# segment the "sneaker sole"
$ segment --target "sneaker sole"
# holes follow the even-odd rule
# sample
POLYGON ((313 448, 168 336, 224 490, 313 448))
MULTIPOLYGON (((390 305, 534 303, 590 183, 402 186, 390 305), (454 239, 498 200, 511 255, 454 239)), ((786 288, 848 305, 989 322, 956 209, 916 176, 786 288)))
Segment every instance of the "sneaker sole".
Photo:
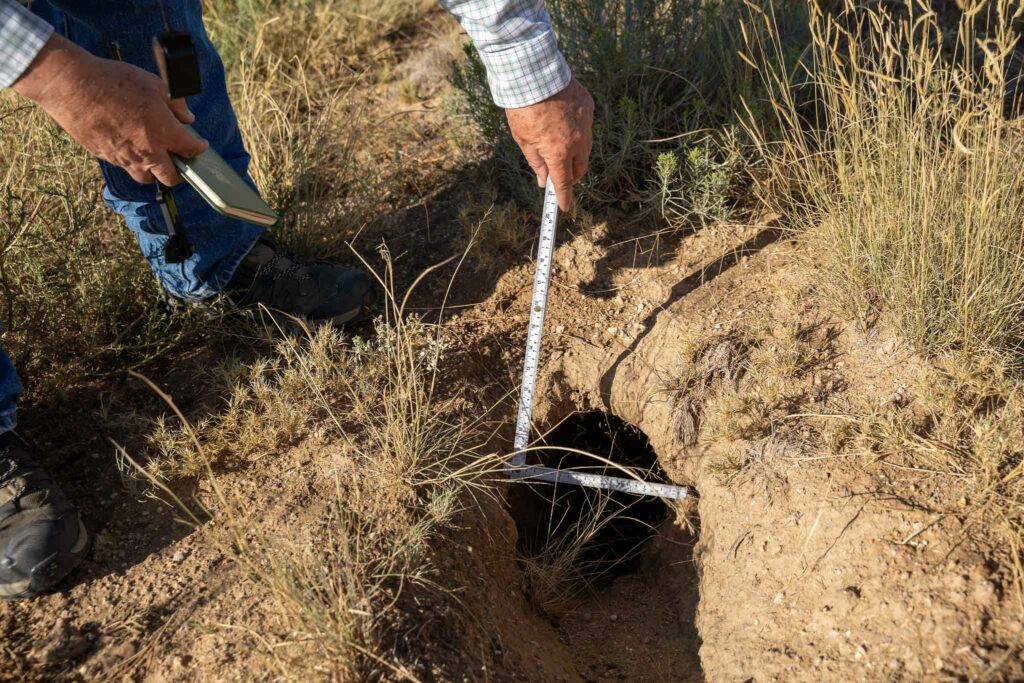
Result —
POLYGON ((79 519, 79 532, 75 543, 71 550, 65 553, 55 553, 42 561, 31 570, 30 577, 21 581, 5 584, 0 584, 0 600, 10 601, 34 597, 47 590, 66 577, 81 561, 88 552, 91 538, 81 519, 79 519))
MULTIPOLYGON (((264 313, 268 314, 273 321, 284 327, 291 327, 296 325, 296 320, 312 325, 330 324, 335 327, 341 327, 347 324, 360 322, 368 317, 370 306, 373 300, 372 293, 366 293, 363 302, 359 307, 337 315, 331 318, 319 319, 312 319, 301 316, 293 316, 284 312, 252 305, 227 309, 227 312, 244 315, 258 321, 264 313)), ((174 307, 183 306, 199 312, 212 318, 216 315, 210 307, 198 302, 185 302, 168 296, 167 301, 174 307)))
POLYGON ((372 302, 372 295, 368 292, 364 297, 363 301, 359 308, 350 311, 336 316, 330 319, 330 323, 336 327, 351 323, 358 322, 364 319, 368 316, 370 306, 372 302))

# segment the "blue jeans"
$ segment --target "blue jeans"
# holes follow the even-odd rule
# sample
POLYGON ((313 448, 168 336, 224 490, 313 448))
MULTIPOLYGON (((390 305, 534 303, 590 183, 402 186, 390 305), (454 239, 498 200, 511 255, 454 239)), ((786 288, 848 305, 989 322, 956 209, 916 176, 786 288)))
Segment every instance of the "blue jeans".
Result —
MULTIPOLYGON (((203 92, 186 100, 197 121, 192 125, 228 163, 246 178, 249 160, 227 92, 223 64, 203 27, 200 0, 163 0, 164 12, 158 0, 34 0, 30 9, 47 20, 64 36, 100 58, 119 59, 157 74, 151 46, 152 38, 165 29, 164 14, 171 29, 190 32, 196 43, 202 75, 203 92)), ((163 255, 167 228, 156 200, 157 186, 136 183, 125 171, 101 161, 100 166, 106 184, 103 195, 107 205, 122 216, 137 238, 142 252, 164 288, 173 296, 192 301, 209 298, 222 290, 261 233, 262 228, 219 215, 187 184, 173 190, 190 239, 195 245, 195 254, 182 264, 168 264, 163 255)), ((16 403, 23 386, 8 355, 0 350, 0 433, 15 428, 16 403)))

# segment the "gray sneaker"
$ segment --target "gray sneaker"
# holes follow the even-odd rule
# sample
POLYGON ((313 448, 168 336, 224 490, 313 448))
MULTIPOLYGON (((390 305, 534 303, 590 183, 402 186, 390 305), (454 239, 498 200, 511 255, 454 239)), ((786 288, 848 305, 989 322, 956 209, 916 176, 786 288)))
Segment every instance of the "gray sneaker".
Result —
POLYGON ((272 312, 278 312, 314 323, 329 323, 338 326, 358 320, 366 314, 372 290, 372 282, 369 276, 361 270, 343 268, 323 261, 304 258, 292 253, 278 249, 275 243, 267 237, 261 237, 240 265, 225 291, 239 308, 253 308, 263 305, 272 312))
POLYGON ((68 575, 88 551, 89 536, 80 519, 78 510, 68 502, 60 489, 41 466, 27 444, 11 431, 0 435, 0 599, 9 600, 32 597, 48 589, 68 575))

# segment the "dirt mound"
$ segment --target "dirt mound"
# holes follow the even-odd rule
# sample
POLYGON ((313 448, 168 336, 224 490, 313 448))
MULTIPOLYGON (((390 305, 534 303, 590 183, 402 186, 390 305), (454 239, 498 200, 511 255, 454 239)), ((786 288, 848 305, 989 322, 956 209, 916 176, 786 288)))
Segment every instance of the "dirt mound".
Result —
MULTIPOLYGON (((737 227, 692 236, 662 262, 636 267, 635 254, 598 254, 613 277, 599 297, 576 265, 595 258, 593 234, 570 240, 558 249, 541 395, 540 424, 553 425, 577 411, 601 410, 643 430, 671 480, 692 487, 699 496, 700 536, 694 553, 701 590, 696 616, 702 670, 709 680, 914 680, 943 677, 1018 679, 1024 672, 1020 656, 1022 640, 1009 557, 1002 553, 997 540, 967 528, 961 519, 939 512, 942 502, 963 492, 920 471, 915 483, 884 463, 841 457, 822 447, 831 433, 804 417, 832 414, 863 400, 886 406, 920 387, 921 365, 896 339, 877 331, 867 334, 829 316, 808 293, 808 268, 774 229, 737 227), (777 381, 771 406, 758 399, 773 376, 757 369, 768 356, 777 381), (782 341, 774 330, 789 325, 795 330, 782 341)), ((617 595, 649 606, 651 583, 615 583, 617 595)), ((498 292, 518 288, 512 310, 526 310, 528 290, 525 271, 499 285, 498 292)), ((684 580, 690 571, 668 562, 654 571, 684 580)), ((613 630, 607 628, 598 649, 620 649, 613 630)), ((588 679, 614 678, 584 667, 576 669, 588 679)))

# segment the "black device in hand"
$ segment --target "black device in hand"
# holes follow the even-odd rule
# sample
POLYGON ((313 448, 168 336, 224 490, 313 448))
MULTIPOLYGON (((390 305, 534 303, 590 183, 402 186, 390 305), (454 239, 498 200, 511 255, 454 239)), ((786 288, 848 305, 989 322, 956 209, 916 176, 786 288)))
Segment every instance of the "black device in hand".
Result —
MULTIPOLYGON (((171 98, 175 99, 199 94, 202 88, 198 57, 192 36, 184 32, 168 30, 154 37, 153 44, 154 57, 161 77, 167 86, 171 98)), ((194 247, 189 240, 171 188, 158 182, 159 190, 157 200, 160 204, 168 229, 168 239, 164 249, 165 260, 169 263, 182 263, 194 254, 194 247)))
POLYGON ((196 95, 202 92, 201 73, 199 68, 198 55, 192 36, 186 32, 167 30, 153 38, 153 53, 161 77, 169 89, 171 99, 176 99, 196 95))

